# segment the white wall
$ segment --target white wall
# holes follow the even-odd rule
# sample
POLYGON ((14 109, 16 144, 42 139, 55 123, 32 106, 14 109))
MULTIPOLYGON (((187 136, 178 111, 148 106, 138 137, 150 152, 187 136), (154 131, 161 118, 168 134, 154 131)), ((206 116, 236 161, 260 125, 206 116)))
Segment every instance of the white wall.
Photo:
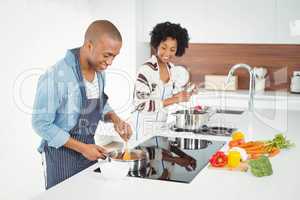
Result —
POLYGON ((277 18, 278 24, 277 22, 278 41, 282 42, 283 43, 295 43, 300 44, 300 1, 298 0, 277 0, 277 5, 276 3, 277 11, 277 18))
POLYGON ((111 105, 123 118, 128 118, 130 111, 130 104, 132 100, 133 87, 136 68, 136 4, 136 0, 128 0, 124 1, 120 0, 113 0, 108 2, 103 0, 90 0, 89 4, 91 8, 90 13, 93 16, 97 18, 103 18, 110 20, 116 24, 120 31, 122 35, 123 39, 123 45, 120 53, 114 61, 113 65, 109 69, 107 72, 107 84, 106 91, 109 97, 110 97, 109 101, 111 105), (118 5, 117 7, 114 5, 118 5))
MULTIPOLYGON (((146 41, 143 39, 145 27, 144 24, 145 16, 145 12, 147 9, 145 6, 144 0, 136 0, 136 64, 137 68, 142 65, 145 61, 145 60, 149 58, 150 54, 150 46, 148 42, 144 42, 146 41)), ((150 30, 146 30, 146 35, 149 39, 150 37, 149 35, 150 31, 150 30)))
POLYGON ((77 47, 82 44, 84 32, 88 25, 95 19, 109 19, 117 25, 123 35, 123 46, 120 54, 116 59, 108 75, 108 82, 107 91, 111 97, 111 105, 124 115, 129 111, 119 106, 126 107, 127 102, 132 93, 133 78, 135 74, 136 63, 135 8, 135 0, 113 0, 109 1, 99 0, 86 1, 82 0, 54 0, 50 1, 44 0, 5 0, 0 2, 0 19, 1 29, 0 33, 1 81, 0 87, 2 92, 0 100, 0 108, 1 112, 0 121, 1 126, 0 133, 0 199, 29 199, 44 190, 44 186, 40 155, 36 149, 39 143, 40 139, 33 131, 31 127, 30 112, 34 97, 37 79, 39 74, 48 67, 64 56, 67 49, 77 47), (17 87, 14 91, 14 84, 17 80, 17 87))
MULTIPOLYGON (((152 29, 155 24, 169 20, 169 21, 181 24, 188 29, 191 37, 191 42, 216 43, 291 43, 300 44, 300 32, 298 36, 291 36, 289 26, 291 21, 300 20, 300 14, 299 15, 300 6, 298 0, 250 0, 238 0, 240 1, 230 0, 213 1, 201 0, 178 1, 166 0, 163 1, 155 0, 148 1, 144 0, 145 11, 144 14, 144 41, 149 41, 148 31, 152 29)), ((299 22, 299 30, 300 28, 300 21, 299 22)))

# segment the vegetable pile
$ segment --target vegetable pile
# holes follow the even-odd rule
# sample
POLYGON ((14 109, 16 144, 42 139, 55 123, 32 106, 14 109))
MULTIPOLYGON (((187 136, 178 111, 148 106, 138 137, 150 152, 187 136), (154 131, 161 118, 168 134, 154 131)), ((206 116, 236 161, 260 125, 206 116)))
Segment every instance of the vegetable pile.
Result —
POLYGON ((243 133, 240 130, 232 134, 232 139, 229 143, 229 149, 227 153, 219 151, 212 156, 210 160, 210 164, 214 167, 218 167, 220 168, 225 167, 229 167, 229 163, 230 159, 229 152, 234 151, 239 152, 240 156, 242 162, 248 162, 251 169, 252 174, 257 177, 269 176, 273 174, 272 165, 269 158, 279 154, 282 149, 288 149, 294 146, 296 144, 291 143, 284 135, 280 133, 276 135, 272 140, 262 141, 251 141, 245 142, 245 138, 243 133))
POLYGON ((293 147, 294 145, 281 134, 276 134, 278 135, 275 135, 274 139, 266 141, 254 141, 244 142, 244 140, 233 140, 229 142, 229 148, 238 147, 245 149, 250 158, 250 159, 254 159, 258 158, 263 155, 265 155, 271 157, 275 156, 275 155, 279 154, 281 149, 285 149, 293 147))

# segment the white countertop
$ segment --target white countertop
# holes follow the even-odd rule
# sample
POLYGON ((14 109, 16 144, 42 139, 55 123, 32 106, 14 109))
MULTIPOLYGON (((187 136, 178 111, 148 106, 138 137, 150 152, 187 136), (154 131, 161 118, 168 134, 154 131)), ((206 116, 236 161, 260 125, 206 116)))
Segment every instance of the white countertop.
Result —
MULTIPOLYGON (((277 156, 271 159, 274 174, 272 176, 259 178, 253 176, 250 172, 234 172, 218 170, 214 170, 206 168, 199 173, 190 184, 135 178, 126 177, 121 180, 110 180, 106 179, 100 174, 93 172, 98 166, 94 165, 78 174, 61 183, 47 191, 42 193, 34 199, 44 200, 63 199, 81 200, 110 199, 160 199, 164 198, 177 199, 215 199, 222 200, 226 199, 231 200, 240 199, 251 200, 255 199, 274 200, 294 200, 299 199, 298 189, 300 189, 299 173, 300 165, 299 147, 300 141, 300 134, 296 125, 300 120, 300 112, 292 111, 288 111, 288 125, 284 133, 288 138, 298 145, 292 149, 283 151, 277 156)), ((254 139, 270 139, 279 132, 273 129, 271 122, 267 126, 259 120, 253 120, 252 125, 252 133, 250 137, 254 139)), ((215 118, 226 119, 226 123, 235 124, 240 129, 248 133, 249 127, 249 120, 245 113, 245 116, 233 115, 216 115, 215 118)), ((173 132, 163 131, 158 135, 166 135, 175 136, 173 132)), ((281 123, 281 118, 272 122, 273 124, 281 123)), ((192 134, 188 134, 184 136, 199 137, 192 134)), ((287 114, 283 110, 283 115, 287 114)))
MULTIPOLYGON (((255 92, 255 99, 271 99, 271 100, 276 98, 281 99, 297 100, 300 101, 300 94, 291 93, 288 91, 281 90, 279 91, 259 91, 255 92)), ((210 90, 206 90, 202 89, 204 90, 199 90, 201 91, 197 94, 203 97, 209 97, 213 98, 217 96, 224 96, 234 98, 248 98, 248 95, 249 91, 247 90, 240 90, 228 91, 210 90)))
MULTIPOLYGON (((248 108, 248 101, 249 95, 247 90, 226 91, 200 90, 197 95, 192 96, 192 100, 193 104, 202 105, 206 105, 221 108, 233 107, 240 108, 248 108)), ((285 110, 300 110, 300 94, 294 94, 287 91, 260 91, 255 93, 254 98, 254 108, 264 108, 276 110, 280 109, 285 110)))

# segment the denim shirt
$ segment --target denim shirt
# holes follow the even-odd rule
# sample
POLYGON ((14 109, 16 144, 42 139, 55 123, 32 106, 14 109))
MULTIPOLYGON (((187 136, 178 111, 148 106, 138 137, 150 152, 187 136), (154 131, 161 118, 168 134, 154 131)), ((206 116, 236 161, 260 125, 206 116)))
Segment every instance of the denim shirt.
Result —
MULTIPOLYGON (((64 145, 68 140, 70 136, 69 132, 76 124, 80 115, 82 100, 80 88, 80 83, 78 80, 78 75, 76 72, 76 67, 79 63, 77 58, 73 53, 74 50, 68 50, 65 57, 59 61, 42 75, 39 79, 33 108, 32 121, 32 126, 35 131, 42 139, 41 143, 38 149, 39 152, 44 152, 45 141, 50 146, 58 148, 64 145)), ((105 77, 105 72, 97 72, 97 74, 99 85, 100 103, 104 95, 105 77)), ((101 120, 103 121, 105 115, 109 112, 113 111, 107 102, 104 106, 101 120)))

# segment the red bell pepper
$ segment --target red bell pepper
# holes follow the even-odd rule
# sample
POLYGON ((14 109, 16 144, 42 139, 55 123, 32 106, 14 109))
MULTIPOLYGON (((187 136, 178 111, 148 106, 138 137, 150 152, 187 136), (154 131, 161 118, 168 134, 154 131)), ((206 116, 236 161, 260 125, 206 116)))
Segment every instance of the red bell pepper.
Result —
POLYGON ((212 157, 211 157, 209 161, 210 161, 210 164, 214 167, 224 167, 227 163, 228 160, 227 155, 223 154, 225 153, 221 151, 216 152, 212 157))

